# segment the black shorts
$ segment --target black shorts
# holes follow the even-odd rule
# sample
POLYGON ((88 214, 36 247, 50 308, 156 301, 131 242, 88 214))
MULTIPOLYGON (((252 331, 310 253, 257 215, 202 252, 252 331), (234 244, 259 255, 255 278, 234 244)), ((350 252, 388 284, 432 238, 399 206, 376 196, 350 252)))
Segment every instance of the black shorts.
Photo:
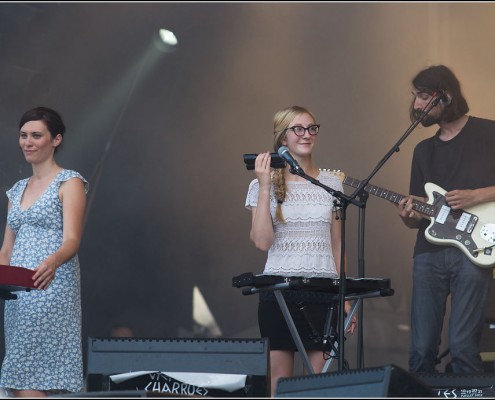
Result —
MULTIPOLYGON (((334 300, 334 296, 316 296, 308 295, 307 292, 299 292, 295 291, 287 292, 282 291, 290 313, 294 321, 295 326, 303 344, 304 350, 328 350, 323 343, 323 337, 326 335, 336 335, 336 327, 338 311, 338 302, 334 300), (333 306, 332 319, 329 329, 325 332, 327 318, 330 316, 329 311, 333 306)), ((279 305, 273 293, 269 292, 261 292, 258 310, 258 320, 261 337, 267 337, 270 342, 270 350, 290 350, 297 351, 297 347, 294 341, 279 305)))

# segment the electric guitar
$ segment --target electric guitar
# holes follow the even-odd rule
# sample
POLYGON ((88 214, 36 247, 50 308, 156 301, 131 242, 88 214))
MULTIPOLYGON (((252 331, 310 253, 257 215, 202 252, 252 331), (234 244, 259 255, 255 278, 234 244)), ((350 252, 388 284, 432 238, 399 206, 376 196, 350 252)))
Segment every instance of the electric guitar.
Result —
MULTIPOLYGON (((495 267, 495 202, 486 203, 463 210, 452 210, 448 205, 445 198, 446 191, 437 185, 429 182, 424 185, 428 198, 428 203, 413 199, 413 209, 421 214, 424 218, 428 218, 432 221, 425 231, 425 238, 431 243, 441 245, 450 245, 460 248, 472 262, 480 267, 489 268, 495 267)), ((397 204, 406 196, 369 184, 364 189, 369 193, 397 204)), ((356 188, 361 184, 360 180, 345 176, 343 180, 344 184, 356 188)))

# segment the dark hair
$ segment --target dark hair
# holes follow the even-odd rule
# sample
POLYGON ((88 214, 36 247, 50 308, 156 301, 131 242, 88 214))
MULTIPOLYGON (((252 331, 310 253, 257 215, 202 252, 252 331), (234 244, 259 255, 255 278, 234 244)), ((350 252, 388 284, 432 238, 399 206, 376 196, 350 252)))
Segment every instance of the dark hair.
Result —
MULTIPOLYGON (((21 129, 24 124, 30 121, 43 121, 51 135, 52 139, 60 134, 63 138, 66 128, 63 122, 61 115, 53 109, 46 107, 36 107, 25 112, 22 116, 19 123, 19 129, 21 129)), ((55 148, 55 152, 60 148, 63 143, 63 139, 62 142, 55 148)))
MULTIPOLYGON (((415 89, 430 94, 438 93, 440 91, 446 91, 451 99, 450 104, 446 108, 443 117, 445 122, 451 122, 466 114, 469 110, 467 102, 462 94, 459 81, 451 69, 443 65, 439 65, 426 68, 417 74, 412 80, 412 84, 415 89)), ((413 122, 415 118, 413 114, 414 99, 410 109, 410 117, 413 122)))

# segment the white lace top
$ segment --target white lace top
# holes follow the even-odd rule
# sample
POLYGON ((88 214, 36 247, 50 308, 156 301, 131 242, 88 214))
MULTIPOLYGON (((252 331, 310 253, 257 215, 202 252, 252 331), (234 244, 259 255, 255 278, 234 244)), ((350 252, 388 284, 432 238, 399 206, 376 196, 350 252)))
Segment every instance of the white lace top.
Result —
MULTIPOLYGON (((274 224, 275 239, 269 251, 267 260, 263 274, 270 275, 314 277, 337 278, 338 276, 331 246, 331 226, 334 216, 334 197, 324 189, 308 181, 286 182, 287 186, 286 198, 282 206, 282 211, 286 224, 275 220, 275 212, 277 204, 272 186, 270 196, 270 210, 274 224)), ((333 189, 343 192, 342 182, 337 174, 329 171, 321 171, 317 178, 321 183, 333 189)), ((257 206, 259 189, 258 179, 254 179, 249 186, 245 207, 250 210, 257 206)))

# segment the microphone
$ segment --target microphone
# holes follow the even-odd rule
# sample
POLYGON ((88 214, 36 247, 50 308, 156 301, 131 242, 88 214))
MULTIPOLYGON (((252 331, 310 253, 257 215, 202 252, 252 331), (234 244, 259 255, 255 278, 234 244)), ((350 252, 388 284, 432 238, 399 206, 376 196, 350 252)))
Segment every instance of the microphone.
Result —
POLYGON ((278 154, 284 159, 285 159, 290 166, 291 168, 291 172, 299 175, 303 175, 305 173, 304 172, 295 159, 291 155, 287 146, 281 146, 278 150, 278 154))
POLYGON ((438 92, 437 96, 439 97, 441 103, 445 106, 447 106, 451 104, 452 100, 452 98, 448 96, 446 91, 442 89, 439 89, 438 92))

